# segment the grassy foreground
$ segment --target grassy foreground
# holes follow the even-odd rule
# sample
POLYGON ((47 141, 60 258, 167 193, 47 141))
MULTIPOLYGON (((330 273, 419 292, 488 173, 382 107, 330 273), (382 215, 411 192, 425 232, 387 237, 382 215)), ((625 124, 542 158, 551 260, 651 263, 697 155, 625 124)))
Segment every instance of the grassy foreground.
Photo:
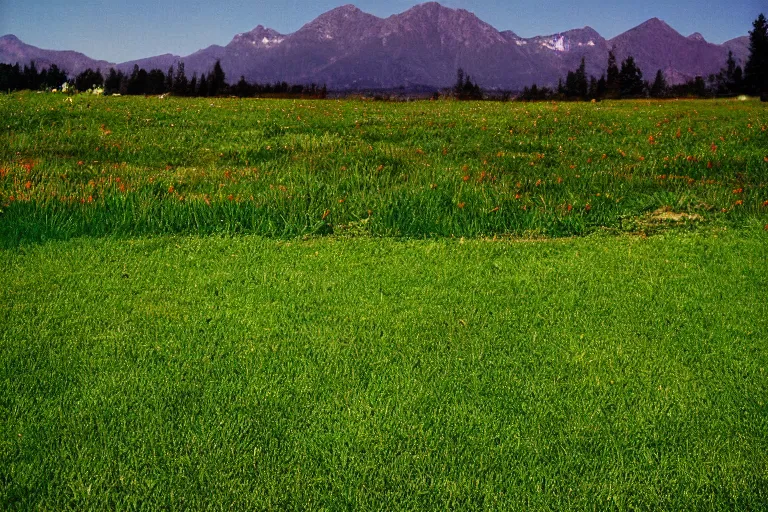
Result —
POLYGON ((316 238, 290 242, 254 237, 87 238, 0 249, 0 508, 64 510, 145 509, 530 509, 765 509, 768 501, 768 233, 755 221, 746 229, 664 234, 650 238, 597 236, 541 242, 316 238))

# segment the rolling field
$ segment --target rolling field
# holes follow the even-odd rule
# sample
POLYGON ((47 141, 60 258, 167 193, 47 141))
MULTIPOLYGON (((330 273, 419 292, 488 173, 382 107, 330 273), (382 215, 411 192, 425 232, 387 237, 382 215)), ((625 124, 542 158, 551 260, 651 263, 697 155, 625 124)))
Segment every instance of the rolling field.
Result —
POLYGON ((204 509, 269 510, 345 509, 600 510, 768 509, 768 108, 756 101, 649 101, 566 104, 164 99, 16 94, 0 98, 0 510, 204 509))

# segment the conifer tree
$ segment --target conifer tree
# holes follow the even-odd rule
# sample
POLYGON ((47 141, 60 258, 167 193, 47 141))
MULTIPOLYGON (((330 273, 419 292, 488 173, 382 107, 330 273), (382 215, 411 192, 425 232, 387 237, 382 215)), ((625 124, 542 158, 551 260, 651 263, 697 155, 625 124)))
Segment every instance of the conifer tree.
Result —
POLYGON ((638 97, 642 95, 644 91, 645 85, 642 79, 642 72, 636 65, 633 57, 629 56, 622 63, 619 73, 619 93, 620 97, 638 97))
POLYGON ((650 87, 650 96, 656 98, 660 98, 666 96, 667 92, 667 85, 665 77, 661 69, 658 69, 653 83, 650 87))
POLYGON ((173 82, 172 91, 174 95, 183 96, 187 95, 188 89, 188 80, 185 74, 185 69, 184 62, 182 61, 178 63, 176 73, 173 78, 173 82))
POLYGON ((750 54, 746 63, 744 71, 744 79, 749 93, 761 95, 761 99, 768 102, 768 24, 764 15, 760 14, 757 19, 753 22, 753 29, 750 33, 750 54))
POLYGON ((615 98, 619 97, 620 91, 619 74, 619 70, 614 52, 610 49, 609 53, 606 74, 606 97, 615 98))
POLYGON ((222 68, 219 60, 217 60, 212 71, 209 75, 208 79, 209 85, 209 91, 211 96, 217 96, 226 92, 227 85, 225 79, 225 74, 222 68))

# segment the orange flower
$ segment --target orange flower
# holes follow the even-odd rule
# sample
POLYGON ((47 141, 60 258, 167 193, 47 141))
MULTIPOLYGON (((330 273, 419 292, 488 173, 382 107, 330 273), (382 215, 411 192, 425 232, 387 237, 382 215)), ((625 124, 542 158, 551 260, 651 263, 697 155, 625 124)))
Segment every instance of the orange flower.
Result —
POLYGON ((708 161, 707 166, 708 169, 711 169, 713 166, 712 162, 710 161, 708 161))
POLYGON ((462 179, 463 179, 464 183, 465 182, 469 181, 470 177, 469 175, 464 175, 462 179))
POLYGON ((330 210, 328 209, 326 209, 323 213, 321 219, 321 220, 325 220, 328 216, 330 214, 330 210))
POLYGON ((171 184, 168 189, 168 193, 170 194, 174 193, 175 189, 171 184))
POLYGON ((743 188, 738 188, 733 190, 733 194, 742 194, 743 192, 743 188))
POLYGON ((762 205, 764 207, 768 207, 768 200, 767 200, 763 202, 762 205))
POLYGON ((587 203, 584 208, 586 212, 589 212, 591 209, 591 205, 588 203, 587 203))
POLYGON ((28 190, 31 189, 32 185, 31 181, 27 181, 25 184, 25 188, 28 190))
POLYGON ((733 204, 737 206, 743 205, 743 200, 738 200, 733 204))
POLYGON ((232 201, 234 200, 234 196, 231 194, 230 193, 227 197, 228 201, 232 201))
POLYGON ((465 205, 465 202, 459 202, 457 206, 459 207, 457 208, 463 209, 465 205))
POLYGON ((710 147, 711 150, 714 154, 717 150, 717 145, 713 143, 712 143, 710 147))
POLYGON ((653 136, 652 135, 648 137, 648 141, 651 145, 655 144, 655 140, 653 136))

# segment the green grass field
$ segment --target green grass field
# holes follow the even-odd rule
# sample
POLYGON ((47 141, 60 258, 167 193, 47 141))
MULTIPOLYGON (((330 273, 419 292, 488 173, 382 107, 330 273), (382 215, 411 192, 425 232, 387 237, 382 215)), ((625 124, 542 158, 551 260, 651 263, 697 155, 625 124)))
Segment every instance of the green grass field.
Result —
POLYGON ((0 510, 208 509, 267 510, 345 509, 632 510, 765 510, 768 503, 768 110, 758 102, 607 102, 595 104, 547 104, 424 102, 397 104, 367 102, 157 99, 15 94, 0 99, 0 510))
POLYGON ((399 236, 577 236, 603 229, 632 232, 654 232, 659 214, 684 214, 684 223, 715 222, 738 225, 749 219, 768 218, 768 108, 758 101, 657 101, 556 104, 429 102, 399 104, 358 101, 224 100, 136 98, 21 94, 0 97, 0 163, 0 209, 5 210, 0 237, 5 245, 86 235, 253 233, 276 237, 347 232, 399 236))

